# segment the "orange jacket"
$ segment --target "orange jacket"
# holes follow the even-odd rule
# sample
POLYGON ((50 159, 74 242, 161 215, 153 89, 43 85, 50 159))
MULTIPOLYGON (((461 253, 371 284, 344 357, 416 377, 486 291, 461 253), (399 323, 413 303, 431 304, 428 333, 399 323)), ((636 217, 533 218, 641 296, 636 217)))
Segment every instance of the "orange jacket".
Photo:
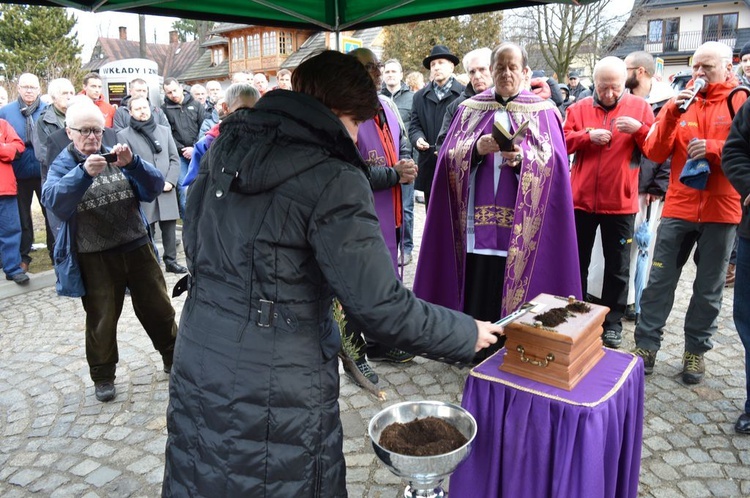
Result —
POLYGON ((569 107, 567 113, 564 130, 568 153, 575 154, 571 174, 574 208, 590 213, 609 214, 632 214, 638 212, 638 180, 640 159, 637 148, 641 146, 654 120, 653 111, 645 99, 628 94, 623 94, 614 109, 608 111, 595 102, 594 97, 587 97, 569 107), (621 116, 629 116, 641 122, 642 126, 633 134, 619 132, 615 127, 615 120, 621 116), (591 141, 589 130, 602 128, 612 131, 612 139, 607 146, 594 145, 591 141))
MULTIPOLYGON (((116 108, 110 104, 101 96, 92 102, 99 108, 103 115, 105 120, 105 127, 112 128, 113 124, 114 116, 116 108)), ((86 95, 85 89, 78 94, 81 95, 86 95)))
MULTIPOLYGON (((649 159, 660 164, 672 155, 670 178, 662 216, 680 219, 691 222, 722 223, 739 224, 741 216, 740 196, 728 181, 721 168, 721 153, 731 125, 731 119, 727 103, 727 98, 731 90, 740 84, 733 75, 729 81, 707 85, 705 94, 698 96, 683 115, 672 98, 662 109, 645 142, 644 152, 649 159), (706 158, 711 166, 706 190, 695 189, 680 183, 679 178, 687 159, 687 145, 692 138, 706 139, 706 158)), ((743 92, 733 96, 735 110, 739 110, 747 96, 743 92)))
POLYGON ((0 119, 0 196, 15 196, 17 193, 17 183, 11 163, 25 150, 25 145, 12 126, 5 119, 0 119))

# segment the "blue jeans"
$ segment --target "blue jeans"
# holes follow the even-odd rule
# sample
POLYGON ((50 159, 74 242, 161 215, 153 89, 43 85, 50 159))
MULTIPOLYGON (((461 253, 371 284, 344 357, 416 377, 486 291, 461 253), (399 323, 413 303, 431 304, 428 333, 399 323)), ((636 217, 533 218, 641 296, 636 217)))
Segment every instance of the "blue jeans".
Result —
POLYGON ((7 276, 12 276, 22 272, 20 265, 21 261, 20 247, 21 243, 21 226, 17 201, 15 196, 0 196, 0 259, 3 269, 7 276))
POLYGON ((189 167, 189 160, 180 155, 180 172, 178 180, 177 191, 178 204, 180 217, 182 219, 184 219, 184 215, 185 209, 187 188, 183 186, 183 182, 187 174, 189 167))
POLYGON ((403 218, 404 222, 403 249, 403 254, 407 255, 412 253, 413 249, 413 232, 414 210, 414 182, 407 184, 401 184, 402 194, 402 201, 404 214, 403 218))
POLYGON ((733 314, 735 325, 745 350, 745 363, 746 385, 747 393, 745 405, 745 413, 750 414, 750 306, 747 305, 750 303, 750 239, 738 237, 739 241, 737 247, 736 274, 734 297, 733 314))

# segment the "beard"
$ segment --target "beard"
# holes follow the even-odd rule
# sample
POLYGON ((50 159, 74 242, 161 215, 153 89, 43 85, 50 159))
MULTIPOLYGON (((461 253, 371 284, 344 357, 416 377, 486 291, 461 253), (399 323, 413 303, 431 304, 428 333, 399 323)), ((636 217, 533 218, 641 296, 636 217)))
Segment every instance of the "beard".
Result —
POLYGON ((631 91, 638 87, 639 83, 636 76, 634 74, 630 74, 626 80, 625 83, 625 87, 631 91))

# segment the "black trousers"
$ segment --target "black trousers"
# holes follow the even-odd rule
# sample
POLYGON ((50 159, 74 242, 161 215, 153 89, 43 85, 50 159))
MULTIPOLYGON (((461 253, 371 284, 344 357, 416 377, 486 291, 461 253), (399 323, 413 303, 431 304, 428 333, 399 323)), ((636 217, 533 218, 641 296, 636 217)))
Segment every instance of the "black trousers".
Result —
MULTIPOLYGON (((17 179, 17 200, 22 233, 20 249, 22 262, 29 264, 32 259, 30 255, 31 250, 34 239, 34 234, 33 219, 31 211, 31 206, 34 194, 36 193, 37 200, 41 200, 41 178, 17 179)), ((51 260, 53 260, 54 242, 54 236, 47 219, 46 209, 42 206, 42 212, 45 220, 46 240, 47 249, 51 260)))
POLYGON ((634 228, 635 214, 615 215, 590 213, 575 209, 575 219, 583 295, 587 296, 587 285, 588 271, 597 228, 601 228, 602 247, 605 262, 601 304, 610 308, 604 323, 604 329, 622 332, 622 318, 627 304, 630 258, 630 254, 634 228))
MULTIPOLYGON (((507 258, 498 256, 483 255, 468 253, 466 257, 466 263, 464 287, 464 305, 463 312, 478 320, 494 322, 500 319, 503 295, 504 274, 507 258)), ((479 363, 503 347, 505 342, 505 337, 499 337, 496 343, 482 350, 475 355, 474 362, 479 363)))

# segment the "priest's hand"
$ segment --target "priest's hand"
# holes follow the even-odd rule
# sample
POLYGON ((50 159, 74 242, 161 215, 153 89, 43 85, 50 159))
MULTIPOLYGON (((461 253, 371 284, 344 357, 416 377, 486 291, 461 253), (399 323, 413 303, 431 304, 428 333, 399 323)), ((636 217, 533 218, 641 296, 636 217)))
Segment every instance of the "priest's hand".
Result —
POLYGON ((500 147, 494 139, 491 134, 487 134, 481 136, 477 141, 476 146, 478 154, 482 156, 492 153, 492 154, 496 153, 500 151, 500 147))
POLYGON ((520 146, 516 144, 513 151, 502 151, 501 154, 507 165, 511 167, 517 167, 520 165, 523 158, 523 151, 520 146))
POLYGON ((497 342, 498 336, 504 335, 503 327, 490 322, 475 320, 477 327, 478 334, 477 335, 477 339, 475 347, 475 353, 497 342))

